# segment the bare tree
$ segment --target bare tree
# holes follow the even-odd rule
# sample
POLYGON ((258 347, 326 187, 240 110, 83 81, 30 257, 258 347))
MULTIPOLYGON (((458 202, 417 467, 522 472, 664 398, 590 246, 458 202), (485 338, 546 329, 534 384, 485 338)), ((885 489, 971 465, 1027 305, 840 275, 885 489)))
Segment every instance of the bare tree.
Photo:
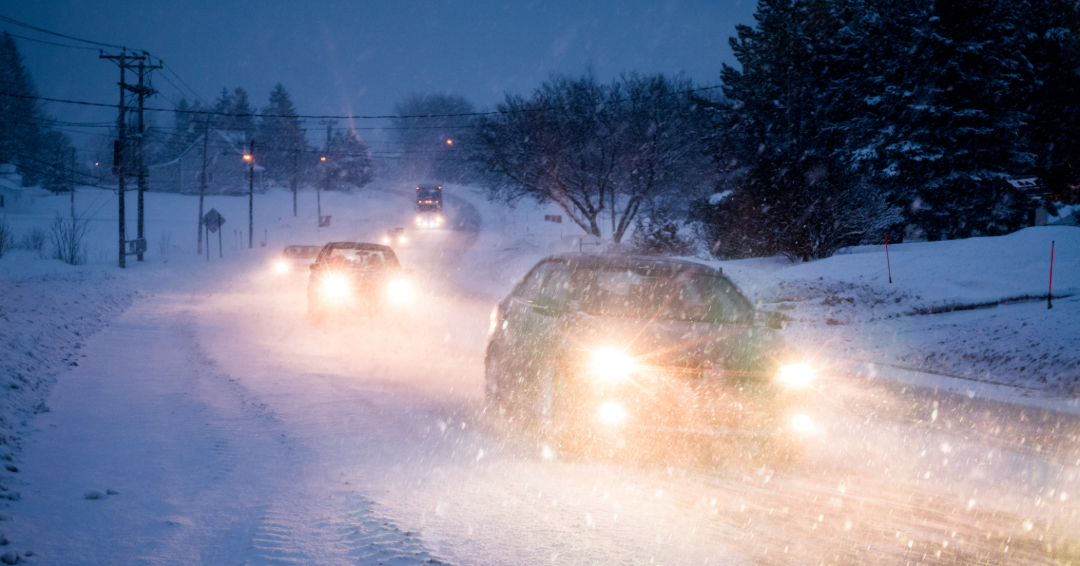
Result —
POLYGON ((612 215, 612 238, 619 242, 643 206, 659 194, 695 195, 710 185, 712 169, 704 153, 696 103, 690 98, 691 83, 688 79, 669 80, 662 76, 627 75, 609 85, 600 85, 590 73, 580 78, 556 76, 544 84, 528 99, 510 95, 499 106, 497 115, 477 118, 469 146, 469 157, 484 176, 492 198, 512 202, 525 197, 558 204, 575 223, 588 233, 600 237, 600 215, 607 210, 612 215))
POLYGON ((66 220, 57 212, 50 229, 54 255, 54 259, 60 260, 71 265, 79 265, 85 263, 87 252, 83 242, 88 229, 88 221, 75 218, 66 220))

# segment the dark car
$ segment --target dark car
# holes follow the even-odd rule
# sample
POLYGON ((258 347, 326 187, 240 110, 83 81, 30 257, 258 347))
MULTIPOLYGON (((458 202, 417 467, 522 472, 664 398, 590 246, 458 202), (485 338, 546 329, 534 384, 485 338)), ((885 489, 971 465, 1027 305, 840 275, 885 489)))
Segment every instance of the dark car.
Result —
POLYGON ((719 269, 684 261, 606 254, 564 254, 542 260, 493 311, 486 357, 486 397, 490 402, 541 425, 546 439, 562 449, 580 450, 590 446, 615 447, 651 445, 634 441, 678 438, 696 448, 755 446, 756 451, 781 448, 786 457, 797 451, 814 424, 804 411, 813 388, 811 368, 776 333, 756 320, 754 307, 719 269))
POLYGON ((333 242, 325 245, 311 265, 308 287, 308 308, 310 316, 317 321, 332 313, 353 312, 364 314, 376 314, 388 305, 402 305, 412 301, 413 289, 408 277, 412 271, 402 269, 392 249, 385 245, 357 242, 333 242))

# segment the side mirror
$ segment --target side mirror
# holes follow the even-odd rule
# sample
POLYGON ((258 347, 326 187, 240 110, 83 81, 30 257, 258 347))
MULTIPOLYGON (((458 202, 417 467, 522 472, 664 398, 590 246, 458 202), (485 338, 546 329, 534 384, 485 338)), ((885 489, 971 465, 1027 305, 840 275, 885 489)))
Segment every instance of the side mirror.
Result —
POLYGON ((786 328, 786 316, 782 313, 773 311, 765 313, 764 318, 764 323, 766 327, 773 329, 782 329, 786 328))
POLYGON ((309 265, 309 270, 312 272, 316 271, 318 269, 318 265, 317 263, 313 263, 309 265))

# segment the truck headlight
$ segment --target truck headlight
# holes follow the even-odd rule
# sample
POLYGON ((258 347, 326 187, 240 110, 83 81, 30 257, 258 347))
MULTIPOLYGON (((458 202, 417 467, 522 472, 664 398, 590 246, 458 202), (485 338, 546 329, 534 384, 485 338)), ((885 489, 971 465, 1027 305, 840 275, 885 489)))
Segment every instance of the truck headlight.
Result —
POLYGON ((778 372, 777 381, 793 387, 800 387, 805 386, 814 379, 814 373, 811 367, 805 363, 798 363, 781 367, 778 372))
POLYGON ((285 273, 289 271, 289 265, 283 261, 278 261, 275 266, 275 270, 280 273, 285 273))
POLYGON ((593 373, 605 380, 616 381, 627 379, 637 368, 634 360, 623 352, 616 349, 606 348, 593 351, 590 367, 593 373))
POLYGON ((348 296, 349 290, 349 284, 345 277, 338 275, 332 275, 323 279, 322 286, 326 295, 333 298, 342 299, 348 296))
POLYGON ((398 279, 390 282, 387 289, 389 297, 395 302, 400 303, 404 303, 409 302, 412 298, 414 293, 412 285, 409 281, 398 279))

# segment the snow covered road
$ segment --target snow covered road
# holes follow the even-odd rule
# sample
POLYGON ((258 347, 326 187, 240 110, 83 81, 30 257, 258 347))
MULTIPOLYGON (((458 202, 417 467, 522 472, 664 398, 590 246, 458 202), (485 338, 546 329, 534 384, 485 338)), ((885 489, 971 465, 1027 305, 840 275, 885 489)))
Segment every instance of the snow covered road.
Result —
POLYGON ((720 467, 598 460, 562 455, 546 460, 529 434, 484 411, 482 361, 491 297, 459 286, 452 277, 461 257, 476 241, 477 219, 455 232, 422 238, 401 257, 426 285, 409 320, 334 320, 318 326, 305 317, 305 277, 273 278, 256 252, 231 262, 192 263, 145 277, 149 292, 82 345, 80 364, 62 371, 47 403, 52 411, 34 416, 14 480, 23 498, 9 504, 1 531, 29 564, 420 564, 435 561, 462 564, 590 564, 1045 563, 1077 561, 1080 554, 1079 420, 1074 416, 839 374, 823 387, 818 417, 824 428, 795 466, 736 459, 720 467))

